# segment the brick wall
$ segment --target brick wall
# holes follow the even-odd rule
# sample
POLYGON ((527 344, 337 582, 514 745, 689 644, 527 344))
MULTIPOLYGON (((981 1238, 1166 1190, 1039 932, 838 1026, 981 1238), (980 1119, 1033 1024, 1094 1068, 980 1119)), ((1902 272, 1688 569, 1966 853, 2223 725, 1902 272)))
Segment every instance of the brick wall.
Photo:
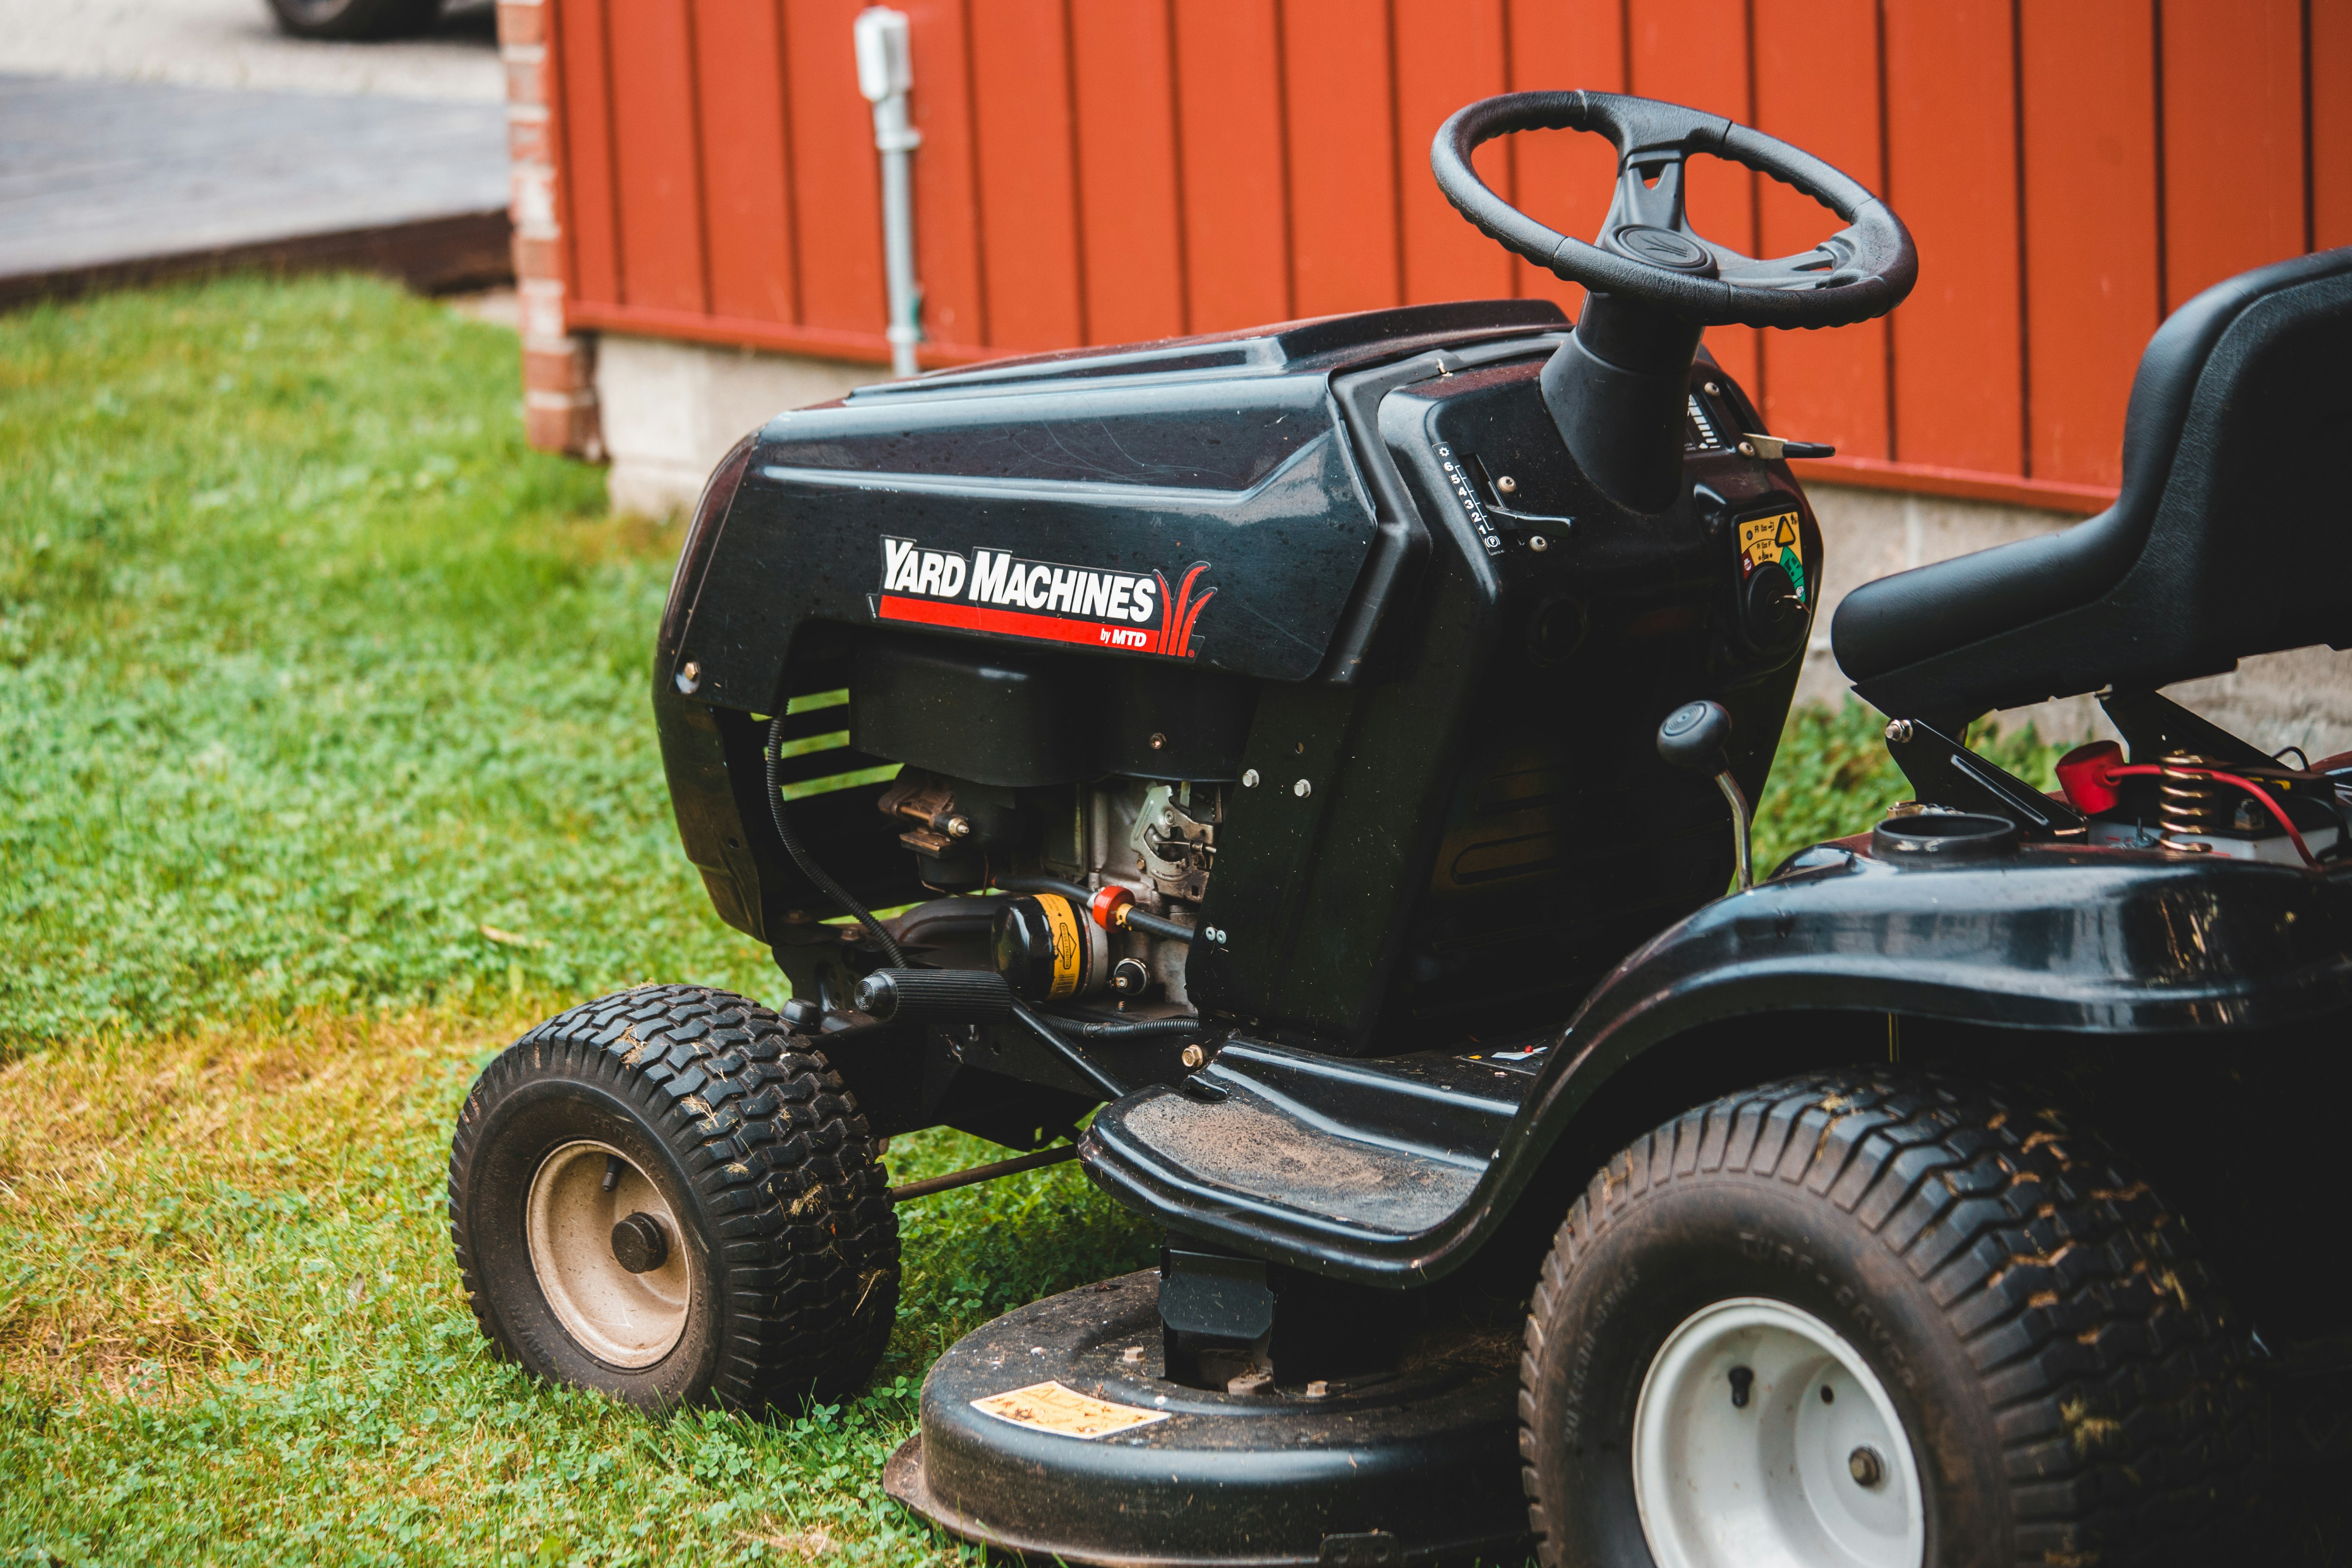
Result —
POLYGON ((549 5, 546 0, 499 0, 498 32, 506 75, 510 165, 513 259, 520 306, 526 433, 530 446, 601 461, 604 453, 594 382, 594 336, 567 331, 562 232, 553 156, 553 102, 548 53, 549 5))

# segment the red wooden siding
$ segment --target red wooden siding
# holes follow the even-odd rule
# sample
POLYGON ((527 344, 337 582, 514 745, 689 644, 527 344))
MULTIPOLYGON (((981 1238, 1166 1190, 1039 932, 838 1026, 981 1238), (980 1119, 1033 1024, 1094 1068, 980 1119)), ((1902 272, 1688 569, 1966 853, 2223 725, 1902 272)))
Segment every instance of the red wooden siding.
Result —
MULTIPOLYGON (((1839 445, 1820 477, 2090 509, 2116 484, 2124 404, 2137 355, 2165 311, 2226 275, 2316 247, 2352 244, 2352 7, 2331 0, 2121 0, 2097 7, 1987 0, 896 0, 913 20, 918 240, 932 364, 1425 300, 1521 294, 1577 305, 1580 291, 1484 242, 1439 197, 1428 174, 1428 141, 1448 112, 1480 95, 1549 86, 1635 91, 1727 113, 1818 153, 1889 198, 1921 244, 1920 287, 1891 321, 1822 333, 1713 331, 1709 347, 1759 397, 1772 429, 1839 445)), ((856 89, 849 26, 861 0, 551 0, 569 314, 574 325, 885 362, 877 183, 869 110, 856 89)), ((1488 183, 1563 232, 1591 234, 1608 203, 1612 161, 1598 139, 1555 132, 1519 137, 1479 155, 1488 183)), ((1689 171, 1688 205, 1698 230, 1763 256, 1804 249, 1833 221, 1790 190, 1704 158, 1689 171)))

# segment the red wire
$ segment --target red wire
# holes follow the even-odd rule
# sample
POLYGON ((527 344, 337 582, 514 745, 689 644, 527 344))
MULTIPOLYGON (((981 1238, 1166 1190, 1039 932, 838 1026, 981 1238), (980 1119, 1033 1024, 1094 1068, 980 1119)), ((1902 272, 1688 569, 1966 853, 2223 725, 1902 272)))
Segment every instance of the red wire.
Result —
POLYGON ((2149 764, 2132 764, 2107 768, 2103 776, 2106 781, 2133 776, 2194 776, 2210 779, 2242 788, 2258 799, 2275 817, 2307 866, 2317 868, 2318 863, 2285 812, 2265 789, 2247 778, 2209 768, 2149 764))

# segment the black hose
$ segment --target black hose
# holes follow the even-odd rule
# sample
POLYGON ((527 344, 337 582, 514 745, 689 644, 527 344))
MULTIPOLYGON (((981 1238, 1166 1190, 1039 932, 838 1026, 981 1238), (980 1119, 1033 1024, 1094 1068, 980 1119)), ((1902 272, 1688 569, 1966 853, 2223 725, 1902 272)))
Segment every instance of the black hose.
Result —
POLYGON ((1197 1016, 1109 1021, 1090 1021, 1047 1016, 1046 1021, 1057 1030, 1090 1040, 1116 1040, 1181 1035, 1200 1032, 1203 1026, 1197 1016))
MULTIPOLYGON (((996 886, 1012 892, 1053 893, 1075 900, 1083 910, 1089 906, 1095 894, 1076 884, 1053 879, 1014 877, 996 879, 996 886)), ((1144 912, 1129 905, 1123 920, 1129 929, 1190 944, 1194 935, 1192 929, 1163 918, 1144 912)))
POLYGON ((786 851, 803 875, 845 911, 853 916, 883 949, 894 967, 906 967, 906 959, 899 946, 879 921, 814 861, 792 830, 785 809, 780 769, 785 715, 779 713, 771 721, 766 756, 766 784, 772 822, 786 851))

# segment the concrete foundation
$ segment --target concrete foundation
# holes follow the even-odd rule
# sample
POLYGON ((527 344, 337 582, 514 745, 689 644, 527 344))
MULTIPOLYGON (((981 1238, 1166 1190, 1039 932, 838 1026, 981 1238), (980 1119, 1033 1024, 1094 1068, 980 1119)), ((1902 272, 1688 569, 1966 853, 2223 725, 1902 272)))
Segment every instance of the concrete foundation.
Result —
POLYGON ((836 399, 856 387, 888 378, 884 368, 671 341, 606 333, 598 340, 594 378, 609 467, 608 488, 614 510, 660 517, 690 511, 708 476, 736 441, 782 411, 836 399))
MULTIPOLYGON (((605 333, 597 344, 594 375, 614 508, 656 516, 682 514, 693 506, 705 478, 737 439, 782 410, 829 400, 887 376, 881 367, 605 333)), ((1852 586, 1891 573, 2071 525, 2076 517, 2011 506, 1816 484, 1808 488, 1825 535, 1824 602, 1799 688, 1799 700, 1837 703, 1849 690, 1830 653, 1828 628, 1840 596, 1852 586)), ((2312 759, 2352 749, 2352 655, 2322 647, 2248 658, 2231 674, 2186 683, 2169 691, 2174 699, 2270 752, 2300 745, 2312 759)), ((2114 734, 2092 699, 2083 696, 2000 715, 2004 728, 2031 722, 2044 738, 2071 740, 2114 734)))

